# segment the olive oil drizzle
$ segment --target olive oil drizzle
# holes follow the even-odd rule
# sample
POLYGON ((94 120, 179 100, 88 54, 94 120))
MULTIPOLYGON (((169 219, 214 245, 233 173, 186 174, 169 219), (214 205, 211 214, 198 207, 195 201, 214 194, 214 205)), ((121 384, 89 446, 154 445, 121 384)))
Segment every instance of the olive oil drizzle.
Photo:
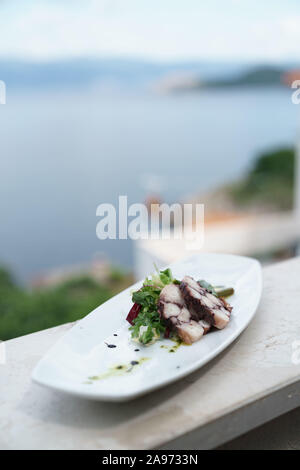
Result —
POLYGON ((189 346, 189 345, 183 342, 179 337, 175 336, 172 338, 170 338, 173 343, 174 341, 175 345, 173 346, 162 345, 160 346, 163 350, 164 349, 168 350, 169 353, 173 353, 177 351, 179 347, 183 345, 184 346, 189 346))
POLYGON ((88 377, 88 380, 83 383, 87 384, 93 383, 93 381, 94 381, 106 379, 110 377, 120 376, 131 372, 139 366, 151 359, 148 357, 143 357, 138 360, 133 360, 126 364, 118 364, 109 368, 107 371, 101 374, 93 376, 88 377))

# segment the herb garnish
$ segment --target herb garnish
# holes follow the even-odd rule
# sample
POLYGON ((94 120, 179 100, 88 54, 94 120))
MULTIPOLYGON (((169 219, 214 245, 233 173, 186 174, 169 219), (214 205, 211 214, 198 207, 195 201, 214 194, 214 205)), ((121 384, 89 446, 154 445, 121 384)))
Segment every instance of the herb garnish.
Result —
POLYGON ((217 294, 215 290, 214 286, 213 286, 208 282, 204 280, 199 280, 198 283, 201 287, 205 288, 207 291, 216 296, 217 296, 217 294))
POLYGON ((204 288, 209 292, 217 297, 226 297, 230 296, 234 294, 234 289, 230 287, 228 288, 227 288, 223 286, 214 286, 204 280, 199 280, 198 283, 200 286, 204 288))

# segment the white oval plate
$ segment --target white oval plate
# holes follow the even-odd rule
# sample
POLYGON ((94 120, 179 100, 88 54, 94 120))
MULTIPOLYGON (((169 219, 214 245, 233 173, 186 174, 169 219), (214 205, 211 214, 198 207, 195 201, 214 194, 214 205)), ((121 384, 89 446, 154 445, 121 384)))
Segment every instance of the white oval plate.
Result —
POLYGON ((254 259, 238 256, 218 254, 200 254, 170 265, 174 276, 179 279, 186 275, 190 275, 197 279, 204 279, 213 284, 231 286, 235 288, 235 294, 229 299, 233 309, 229 325, 223 330, 211 332, 191 346, 180 346, 173 354, 169 351, 175 343, 170 340, 165 339, 145 348, 132 341, 126 320, 127 314, 132 305, 130 292, 140 287, 142 282, 137 283, 100 306, 75 325, 65 336, 61 338, 39 362, 33 372, 32 377, 35 382, 67 393, 91 399, 110 401, 126 401, 147 393, 181 378, 201 367, 220 353, 245 329, 253 317, 259 304, 262 288, 261 265, 254 259), (110 376, 108 372, 118 365, 125 365, 118 376, 114 371, 110 376), (142 358, 147 358, 141 364, 130 367, 131 361, 138 361, 142 358), (117 345, 110 349, 105 343, 117 345), (98 380, 88 378, 100 375, 98 380))

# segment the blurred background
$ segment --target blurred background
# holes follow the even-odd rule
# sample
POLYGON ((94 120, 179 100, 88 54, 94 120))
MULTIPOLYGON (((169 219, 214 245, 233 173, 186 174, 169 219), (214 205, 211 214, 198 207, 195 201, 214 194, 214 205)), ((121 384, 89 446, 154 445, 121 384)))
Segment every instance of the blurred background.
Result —
POLYGON ((5 81, 7 89, 6 104, 0 106, 0 132, 1 154, 0 189, 1 236, 0 241, 0 339, 7 339, 80 318, 114 294, 153 269, 153 260, 161 266, 185 255, 183 244, 122 240, 99 240, 96 236, 96 207, 105 202, 117 205, 119 195, 128 195, 128 202, 205 202, 206 238, 203 250, 252 255, 267 263, 295 256, 300 238, 300 196, 296 154, 299 137, 299 106, 292 103, 291 83, 300 77, 299 43, 300 39, 300 19, 296 0, 243 0, 212 0, 208 2, 171 0, 126 0, 30 0, 26 2, 0 0, 0 80, 5 81))

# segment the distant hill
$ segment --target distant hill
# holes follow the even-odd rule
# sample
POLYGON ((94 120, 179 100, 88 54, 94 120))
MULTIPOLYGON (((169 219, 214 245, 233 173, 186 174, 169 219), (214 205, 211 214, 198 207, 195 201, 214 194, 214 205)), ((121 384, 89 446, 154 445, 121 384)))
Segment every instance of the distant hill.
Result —
POLYGON ((252 86, 267 86, 274 85, 279 86, 283 85, 282 78, 287 69, 275 67, 256 67, 240 74, 239 76, 228 79, 215 80, 209 81, 205 83, 199 84, 199 86, 216 87, 229 87, 252 86))
POLYGON ((35 88, 52 87, 75 87, 104 82, 112 82, 127 87, 144 86, 177 73, 188 73, 200 81, 205 81, 208 85, 227 84, 236 79, 250 67, 246 64, 196 61, 184 62, 153 62, 134 59, 122 59, 114 58, 92 59, 84 58, 71 60, 47 62, 30 62, 11 60, 4 60, 0 59, 0 80, 4 80, 9 88, 26 88, 31 87, 35 88))
POLYGON ((60 61, 44 62, 29 62, 13 60, 5 60, 0 58, 0 80, 4 80, 9 88, 58 88, 67 88, 88 86, 93 84, 110 83, 121 87, 138 88, 162 82, 167 83, 175 77, 188 76, 192 78, 189 86, 185 83, 178 87, 183 90, 196 89, 200 87, 226 87, 264 85, 279 85, 282 73, 291 69, 296 64, 277 67, 252 66, 248 64, 223 62, 196 61, 182 62, 152 62, 135 59, 113 58, 92 59, 86 58, 60 61))

